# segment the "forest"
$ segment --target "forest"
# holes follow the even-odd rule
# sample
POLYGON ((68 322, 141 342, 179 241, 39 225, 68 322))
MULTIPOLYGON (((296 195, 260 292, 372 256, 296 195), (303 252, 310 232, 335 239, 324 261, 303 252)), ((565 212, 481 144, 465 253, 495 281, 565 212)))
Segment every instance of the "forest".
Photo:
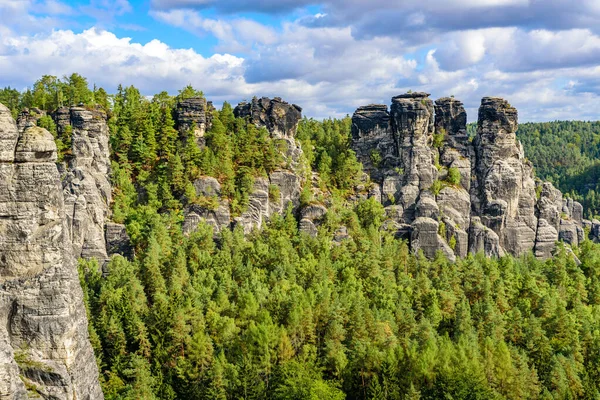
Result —
MULTIPOLYGON (((300 232, 293 210, 274 216, 263 228, 245 236, 240 228, 216 234, 205 224, 188 236, 182 233, 183 208, 191 203, 203 204, 210 199, 196 197, 192 182, 200 176, 216 176, 235 216, 246 209, 253 180, 281 166, 283 159, 267 131, 234 116, 229 103, 214 111, 203 150, 175 129, 172 112, 178 100, 203 94, 189 85, 173 97, 164 91, 148 99, 133 87, 119 87, 113 96, 99 88, 90 89, 86 79, 76 74, 60 79, 46 75, 24 93, 7 87, 0 91, 0 101, 16 113, 25 106, 50 111, 63 104, 101 105, 109 115, 113 189, 112 220, 126 224, 136 257, 113 256, 103 272, 95 260, 79 260, 79 272, 89 319, 89 330, 106 399, 600 399, 600 245, 587 240, 573 250, 580 263, 561 245, 553 258, 542 262, 533 256, 488 258, 479 253, 451 263, 441 255, 432 260, 410 253, 407 243, 382 228, 384 208, 374 200, 349 201, 362 167, 350 148, 350 118, 300 121, 297 138, 303 148, 306 168, 319 173, 319 184, 333 199, 316 238, 300 232), (348 228, 349 239, 337 243, 332 236, 342 224, 348 228)), ((593 216, 600 210, 595 174, 600 156, 600 124, 574 121, 521 125, 518 134, 539 177, 553 181, 561 189, 582 200, 593 216)), ((68 155, 69 137, 59 137, 51 117, 37 122, 54 134, 62 156, 68 155)), ((311 192, 304 189, 301 202, 311 202, 311 192)))

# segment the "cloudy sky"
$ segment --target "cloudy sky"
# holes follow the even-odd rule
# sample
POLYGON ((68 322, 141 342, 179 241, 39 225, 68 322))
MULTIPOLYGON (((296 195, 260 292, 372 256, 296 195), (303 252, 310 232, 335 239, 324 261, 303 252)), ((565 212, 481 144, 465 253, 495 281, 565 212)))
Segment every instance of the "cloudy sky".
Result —
POLYGON ((303 107, 306 115, 318 118, 351 114, 357 106, 372 103, 389 103, 392 96, 409 90, 430 92, 434 98, 452 95, 464 101, 472 122, 481 97, 488 95, 505 97, 520 110, 520 121, 542 121, 560 119, 600 119, 600 0, 214 0, 0 0, 0 85, 24 89, 44 74, 62 76, 76 71, 113 93, 119 83, 136 86, 149 95, 165 90, 174 93, 188 83, 201 90, 218 105, 225 100, 235 103, 253 96, 280 96, 303 107))

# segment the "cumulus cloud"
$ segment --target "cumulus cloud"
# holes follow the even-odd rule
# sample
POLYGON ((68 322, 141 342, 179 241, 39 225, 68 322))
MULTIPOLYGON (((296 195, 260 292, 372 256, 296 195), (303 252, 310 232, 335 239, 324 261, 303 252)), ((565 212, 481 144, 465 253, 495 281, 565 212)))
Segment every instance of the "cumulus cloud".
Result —
MULTIPOLYGON (((363 0, 332 0, 318 3, 318 9, 296 9, 310 2, 284 1, 253 2, 226 0, 153 0, 150 14, 156 20, 201 37, 215 37, 218 43, 212 56, 203 56, 193 50, 171 47, 158 39, 142 44, 96 27, 79 32, 61 29, 61 18, 76 16, 83 9, 69 7, 57 0, 0 0, 0 84, 24 88, 44 74, 62 75, 77 71, 112 92, 119 83, 133 84, 149 95, 164 90, 174 93, 189 83, 202 90, 217 104, 226 100, 234 103, 255 96, 280 96, 303 107, 306 115, 315 117, 342 116, 367 103, 389 103, 392 96, 408 90, 431 92, 433 98, 452 95, 464 101, 472 121, 482 96, 495 95, 505 97, 519 108, 521 120, 598 118, 596 103, 600 94, 600 34, 596 25, 589 22, 600 15, 600 6, 596 0, 574 0, 568 6, 557 0, 370 0, 367 13, 363 0), (250 14, 240 17, 229 13, 244 10, 267 13, 288 13, 278 24, 259 22, 250 14), (44 14, 33 13, 33 7, 46 6, 44 14)), ((105 10, 108 16, 126 15, 132 11, 129 1, 90 0, 90 7, 105 10)))

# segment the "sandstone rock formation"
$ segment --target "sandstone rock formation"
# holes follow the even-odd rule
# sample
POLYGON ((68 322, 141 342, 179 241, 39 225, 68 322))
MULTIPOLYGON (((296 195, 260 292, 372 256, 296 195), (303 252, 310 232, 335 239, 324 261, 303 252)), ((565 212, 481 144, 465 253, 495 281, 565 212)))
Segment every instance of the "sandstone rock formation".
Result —
POLYGON ((205 133, 211 128, 212 114, 211 115, 213 109, 212 103, 207 101, 204 97, 195 97, 178 101, 175 112, 175 120, 177 128, 181 134, 193 128, 194 128, 192 133, 197 143, 202 148, 205 144, 205 133))
POLYGON ((593 223, 582 219, 583 210, 579 203, 566 199, 550 183, 536 184, 531 163, 525 159, 523 148, 516 137, 517 123, 517 111, 505 99, 490 97, 483 98, 479 112, 477 133, 471 143, 466 130, 467 117, 462 103, 454 98, 443 98, 432 103, 427 93, 409 93, 392 98, 390 112, 385 105, 371 105, 358 108, 352 118, 352 146, 374 183, 381 188, 381 199, 389 219, 383 227, 397 229, 397 237, 408 237, 413 251, 421 250, 430 257, 440 250, 452 259, 454 255, 464 257, 469 252, 481 251, 490 256, 501 256, 507 253, 519 255, 532 251, 540 258, 549 258, 558 239, 575 246, 584 238, 583 226, 595 227, 593 223))
MULTIPOLYGON (((253 188, 249 196, 248 205, 242 214, 234 218, 230 215, 230 206, 228 200, 222 196, 220 184, 215 178, 205 177, 198 179, 194 184, 199 201, 186 207, 183 227, 184 233, 189 234, 196 229, 200 221, 204 221, 213 227, 213 231, 218 234, 222 229, 240 225, 246 234, 259 227, 275 213, 283 214, 290 204, 294 211, 298 210, 303 183, 306 179, 300 167, 302 151, 295 138, 298 124, 301 118, 301 108, 283 101, 279 98, 254 98, 251 103, 240 103, 234 110, 234 116, 246 119, 260 128, 266 128, 274 141, 279 142, 276 147, 281 149, 285 161, 281 168, 271 172, 268 176, 255 178, 253 188)), ((312 227, 306 227, 313 232, 312 227)))
POLYGON ((247 118, 257 126, 264 126, 273 136, 278 137, 294 138, 296 134, 298 123, 301 118, 301 108, 294 104, 290 104, 277 97, 273 99, 263 97, 259 99, 255 97, 250 103, 242 102, 234 109, 234 116, 242 118, 247 118))
POLYGON ((110 216, 110 206, 112 189, 109 179, 110 165, 109 134, 106 113, 99 109, 89 109, 81 107, 62 107, 55 112, 54 116, 59 134, 71 132, 72 138, 71 152, 65 158, 66 163, 63 180, 63 189, 69 234, 76 257, 90 258, 95 257, 102 264, 108 257, 105 240, 105 225, 110 216))
POLYGON ((86 314, 68 230, 60 178, 56 164, 57 152, 53 137, 48 131, 34 126, 25 127, 20 133, 7 108, 0 104, 0 399, 23 399, 33 397, 52 399, 102 399, 96 363, 88 337, 86 314))

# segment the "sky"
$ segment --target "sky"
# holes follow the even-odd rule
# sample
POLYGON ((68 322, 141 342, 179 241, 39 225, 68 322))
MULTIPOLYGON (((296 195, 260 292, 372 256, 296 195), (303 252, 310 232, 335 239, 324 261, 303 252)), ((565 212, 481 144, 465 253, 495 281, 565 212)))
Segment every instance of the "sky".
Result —
POLYGON ((189 83, 218 105, 227 100, 232 104, 258 96, 277 96, 301 106, 305 115, 316 118, 339 117, 351 114, 358 106, 372 103, 389 104, 392 96, 411 90, 429 92, 434 99, 451 95, 464 102, 470 121, 476 120, 478 106, 483 96, 502 96, 518 108, 520 121, 547 121, 559 119, 600 120, 600 0, 69 0, 0 0, 0 85, 24 90, 45 74, 62 76, 77 72, 88 78, 89 82, 114 93, 119 84, 136 86, 147 96, 165 90, 174 94, 189 83))

